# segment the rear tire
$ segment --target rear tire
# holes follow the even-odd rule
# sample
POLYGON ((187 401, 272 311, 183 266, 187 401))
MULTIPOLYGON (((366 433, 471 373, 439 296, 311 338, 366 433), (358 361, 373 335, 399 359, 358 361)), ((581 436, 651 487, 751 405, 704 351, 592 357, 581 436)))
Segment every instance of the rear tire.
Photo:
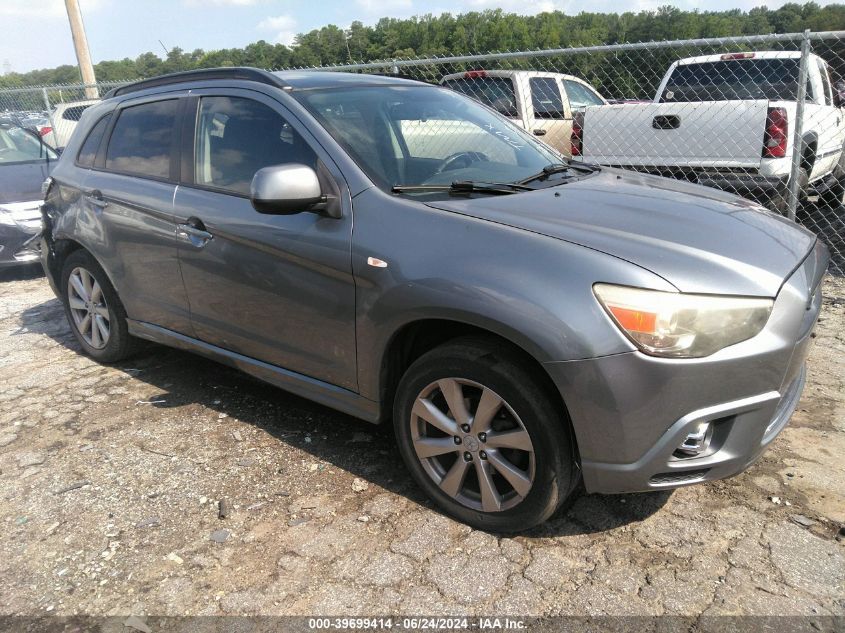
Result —
MULTIPOLYGON (((771 210, 785 217, 789 216, 789 185, 787 184, 784 188, 778 191, 769 199, 769 203, 766 206, 771 210)), ((797 216, 801 206, 806 203, 808 194, 809 178, 809 174, 805 168, 800 168, 798 174, 798 207, 795 212, 797 216)))
POLYGON ((477 529, 508 533, 529 529, 545 521, 562 505, 580 479, 569 421, 561 406, 542 388, 521 357, 484 339, 468 338, 455 341, 433 349, 416 360, 401 379, 394 403, 393 422, 400 453, 415 480, 445 513, 477 529))
POLYGON ((64 262, 60 279, 62 296, 66 314, 70 327, 85 353, 100 362, 111 363, 127 358, 138 349, 138 340, 130 336, 126 321, 126 314, 115 290, 102 268, 89 252, 81 249, 71 253, 64 262))
POLYGON ((833 176, 835 180, 834 184, 821 195, 820 200, 821 204, 826 207, 834 210, 838 209, 842 206, 845 195, 845 148, 842 150, 839 161, 833 172, 833 176))

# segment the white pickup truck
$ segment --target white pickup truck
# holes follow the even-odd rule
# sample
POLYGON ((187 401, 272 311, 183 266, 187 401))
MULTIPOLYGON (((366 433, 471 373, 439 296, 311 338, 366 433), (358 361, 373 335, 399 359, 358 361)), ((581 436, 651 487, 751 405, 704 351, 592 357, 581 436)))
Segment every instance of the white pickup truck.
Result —
POLYGON ((591 85, 579 78, 567 74, 532 71, 496 70, 471 70, 466 72, 445 75, 441 80, 441 85, 465 94, 496 110, 517 125, 539 137, 544 142, 567 157, 571 155, 571 138, 573 130, 573 120, 578 112, 589 106, 604 106, 607 102, 591 85))
POLYGON ((838 93, 834 92, 826 62, 815 54, 809 57, 803 129, 799 139, 795 134, 800 52, 749 52, 702 56, 678 60, 670 66, 652 103, 586 108, 581 126, 573 127, 573 147, 578 147, 584 161, 623 167, 684 179, 757 199, 782 213, 786 210, 794 142, 800 142, 799 197, 817 193, 830 203, 840 203, 845 189, 845 158, 842 151, 845 138, 845 122, 838 93))

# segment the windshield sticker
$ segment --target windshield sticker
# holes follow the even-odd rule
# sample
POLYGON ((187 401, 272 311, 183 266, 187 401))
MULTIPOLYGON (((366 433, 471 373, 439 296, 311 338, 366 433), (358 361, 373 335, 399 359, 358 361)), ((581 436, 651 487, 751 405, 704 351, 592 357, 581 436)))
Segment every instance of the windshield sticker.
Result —
POLYGON ((512 138, 500 130, 496 129, 496 127, 492 124, 488 123, 483 126, 489 131, 500 138, 509 145, 515 149, 520 150, 524 148, 525 146, 519 143, 517 139, 512 138))

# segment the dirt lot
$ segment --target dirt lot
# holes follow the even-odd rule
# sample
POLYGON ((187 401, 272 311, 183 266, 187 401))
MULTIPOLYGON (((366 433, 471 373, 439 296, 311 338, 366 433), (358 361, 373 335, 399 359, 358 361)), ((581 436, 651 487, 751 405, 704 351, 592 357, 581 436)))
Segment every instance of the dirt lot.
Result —
POLYGON ((660 494, 580 497, 568 511, 534 533, 503 539, 457 524, 434 511, 406 475, 389 432, 307 402, 198 357, 152 345, 136 358, 114 367, 100 366, 82 355, 44 278, 21 273, 0 283, 0 614, 184 615, 189 614, 683 614, 756 614, 845 615, 845 544, 837 535, 845 516, 845 279, 828 279, 808 385, 792 422, 755 468, 732 480, 660 494), (218 519, 218 501, 226 499, 230 515, 218 519))

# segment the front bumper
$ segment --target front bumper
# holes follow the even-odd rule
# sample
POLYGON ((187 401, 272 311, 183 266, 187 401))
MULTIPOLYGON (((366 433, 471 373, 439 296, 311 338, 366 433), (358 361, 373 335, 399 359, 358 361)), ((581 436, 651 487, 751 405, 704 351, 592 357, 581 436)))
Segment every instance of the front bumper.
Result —
POLYGON ((40 242, 38 238, 41 227, 39 223, 18 223, 13 226, 5 225, 0 225, 0 267, 9 267, 37 263, 40 258, 39 248, 40 242))
POLYGON ((766 327, 758 336, 701 359, 662 359, 634 352, 587 360, 545 364, 566 402, 578 444, 585 486, 588 492, 619 493, 664 489, 729 477, 743 471, 756 461, 787 423, 799 401, 805 380, 805 362, 821 305, 821 280, 829 260, 827 250, 821 242, 781 288, 766 327), (688 434, 695 431, 703 421, 710 421, 713 430, 709 448, 698 456, 683 456, 676 452, 688 434))

